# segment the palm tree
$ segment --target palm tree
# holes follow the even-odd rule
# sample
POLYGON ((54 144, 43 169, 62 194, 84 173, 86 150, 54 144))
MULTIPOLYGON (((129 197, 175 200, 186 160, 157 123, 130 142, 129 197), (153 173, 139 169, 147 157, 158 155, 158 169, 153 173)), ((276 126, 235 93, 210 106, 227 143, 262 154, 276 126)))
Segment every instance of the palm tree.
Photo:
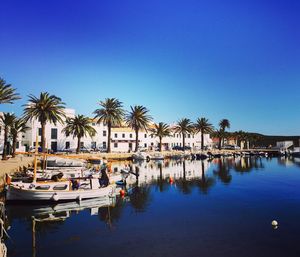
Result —
POLYGON ((6 84, 6 81, 4 79, 0 78, 0 104, 7 103, 12 104, 13 102, 14 101, 20 99, 19 95, 16 93, 14 88, 12 88, 10 84, 6 84))
POLYGON ((242 143, 241 145, 242 141, 244 145, 243 149, 245 146, 245 144, 248 138, 247 133, 244 131, 241 130, 237 132, 238 138, 240 142, 241 150, 242 148, 242 143))
POLYGON ((180 119, 176 125, 175 130, 176 133, 180 133, 182 134, 183 142, 183 149, 185 149, 185 138, 187 133, 192 133, 193 131, 193 125, 189 118, 182 118, 181 121, 180 119))
POLYGON ((226 128, 230 128, 230 123, 228 119, 222 119, 219 123, 220 131, 221 131, 223 135, 221 135, 221 139, 219 143, 219 151, 221 148, 221 144, 225 145, 224 144, 224 136, 225 130, 226 128))
POLYGON ((161 153, 162 149, 162 138, 165 137, 170 136, 170 130, 169 126, 165 123, 161 122, 157 123, 159 124, 155 124, 153 129, 151 129, 152 135, 159 138, 159 150, 161 153))
POLYGON ((45 128, 47 122, 53 123, 55 126, 57 122, 63 123, 63 118, 65 118, 64 108, 64 104, 60 98, 54 95, 51 95, 47 92, 41 92, 39 98, 29 94, 29 103, 25 105, 24 112, 24 119, 26 122, 34 118, 38 120, 41 125, 42 135, 41 140, 42 148, 42 152, 45 152, 45 128))
POLYGON ((212 133, 214 129, 212 124, 210 124, 207 118, 201 117, 203 118, 198 118, 195 125, 194 126, 196 130, 196 131, 201 133, 201 150, 204 150, 204 134, 210 134, 212 133))
POLYGON ((67 118, 66 121, 66 127, 61 131, 67 136, 72 135, 74 139, 76 136, 78 140, 77 145, 76 153, 78 154, 80 150, 80 146, 81 140, 82 137, 86 137, 88 134, 91 138, 92 137, 96 134, 96 130, 91 126, 91 119, 82 115, 77 115, 73 118, 67 118))
POLYGON ((130 113, 129 111, 125 118, 126 124, 130 127, 135 131, 136 137, 135 151, 137 152, 138 150, 138 143, 139 145, 138 137, 138 133, 140 129, 145 129, 143 130, 147 131, 150 121, 151 123, 152 118, 149 114, 148 116, 149 111, 146 107, 139 105, 131 107, 130 106, 131 110, 130 113))
POLYGON ((10 133, 12 137, 12 156, 14 159, 16 152, 16 147, 18 135, 21 133, 25 133, 30 128, 26 126, 26 123, 24 119, 20 118, 16 118, 13 123, 11 127, 10 133))
POLYGON ((220 130, 216 130, 212 132, 211 135, 213 138, 218 138, 218 147, 220 151, 221 148, 221 144, 222 138, 224 133, 220 130))
POLYGON ((16 116, 13 114, 7 113, 3 113, 3 114, 0 118, 1 124, 1 126, 4 130, 4 142, 3 147, 2 160, 6 160, 7 152, 7 147, 9 132, 11 127, 15 121, 16 120, 16 116))
POLYGON ((108 154, 111 150, 111 145, 110 147, 111 139, 111 130, 112 126, 121 125, 123 119, 124 113, 122 102, 115 98, 106 98, 104 101, 100 101, 99 104, 102 107, 94 111, 95 117, 95 119, 98 119, 98 123, 102 122, 107 125, 108 129, 107 148, 107 150, 108 154))

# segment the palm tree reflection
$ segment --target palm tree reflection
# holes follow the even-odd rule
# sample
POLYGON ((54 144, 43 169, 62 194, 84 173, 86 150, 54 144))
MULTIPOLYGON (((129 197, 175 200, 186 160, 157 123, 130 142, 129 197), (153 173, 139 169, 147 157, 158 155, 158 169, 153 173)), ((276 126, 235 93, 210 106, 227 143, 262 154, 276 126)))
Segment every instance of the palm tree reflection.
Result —
POLYGON ((166 188, 168 184, 166 179, 163 178, 162 164, 160 161, 158 164, 158 168, 160 173, 159 174, 159 179, 157 181, 157 185, 159 189, 160 192, 163 192, 166 188))
POLYGON ((219 159, 218 162, 217 170, 214 170, 213 172, 223 183, 227 185, 230 184, 231 180, 232 180, 232 175, 230 173, 230 168, 231 168, 229 163, 227 159, 219 159))
POLYGON ((210 188, 215 184, 215 180, 213 178, 207 177, 205 176, 205 172, 204 161, 201 161, 201 179, 197 182, 199 188, 202 193, 207 194, 210 188))
POLYGON ((185 194, 190 194, 192 190, 191 189, 191 181, 187 181, 186 178, 186 162, 184 159, 182 162, 183 176, 178 179, 176 184, 180 191, 185 194))
POLYGON ((259 158, 251 157, 243 157, 236 161, 234 167, 235 171, 241 173, 241 174, 250 172, 254 169, 263 169, 264 167, 262 160, 259 156, 259 158))

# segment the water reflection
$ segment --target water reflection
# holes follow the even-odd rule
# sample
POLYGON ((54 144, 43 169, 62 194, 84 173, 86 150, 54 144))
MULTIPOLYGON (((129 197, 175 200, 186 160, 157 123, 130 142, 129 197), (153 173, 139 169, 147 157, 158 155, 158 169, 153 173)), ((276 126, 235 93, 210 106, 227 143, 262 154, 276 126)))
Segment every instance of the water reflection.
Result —
MULTIPOLYGON (((216 222, 211 214, 217 215, 214 209, 207 203, 206 209, 210 210, 206 214, 203 210, 197 211, 195 198, 203 195, 203 199, 214 200, 208 196, 219 191, 215 189, 219 185, 227 185, 219 187, 223 194, 237 179, 236 175, 244 174, 243 179, 247 180, 248 191, 251 186, 251 172, 255 170, 263 171, 271 160, 266 158, 249 156, 245 158, 222 158, 211 161, 205 160, 200 161, 180 160, 168 160, 157 162, 150 162, 130 163, 132 173, 127 177, 127 189, 128 195, 124 198, 119 197, 88 200, 79 202, 64 203, 53 205, 7 205, 7 211, 8 219, 13 231, 12 236, 15 244, 9 246, 9 251, 15 256, 43 256, 37 254, 43 250, 44 256, 52 256, 44 252, 47 244, 54 245, 59 248, 65 247, 71 254, 73 250, 69 248, 78 242, 84 248, 83 242, 88 245, 92 239, 84 239, 84 235, 88 235, 90 231, 83 235, 81 230, 86 228, 86 224, 91 222, 93 228, 102 224, 101 241, 117 231, 119 232, 125 225, 126 234, 131 227, 126 227, 127 223, 134 224, 136 229, 140 225, 152 224, 153 218, 146 219, 148 210, 153 212, 153 208, 158 211, 157 215, 161 215, 159 209, 168 212, 160 201, 171 202, 169 216, 176 221, 176 214, 184 209, 189 211, 191 222, 199 223, 199 215, 203 215, 202 218, 208 220, 211 227, 216 222), (52 235, 59 236, 69 230, 75 241, 67 245, 47 241, 52 235), (175 198, 179 196, 183 195, 179 208, 175 198), (24 237, 31 238, 27 245, 22 244, 24 237), (30 251, 30 255, 19 250, 28 247, 30 251), (21 227, 22 234, 15 232, 21 227), (182 199, 192 199, 186 203, 182 199), (136 215, 131 219, 130 213, 136 215), (75 237, 81 238, 80 243, 75 237), (180 208, 183 204, 186 208, 180 208), (95 217, 92 222, 91 216, 95 217), (142 217, 139 224, 139 217, 142 217), (44 248, 39 247, 40 243, 44 248)), ((300 166, 300 158, 279 158, 272 161, 281 165, 289 165, 300 166)), ((240 203, 229 197, 226 203, 235 207, 240 203)), ((157 229, 148 226, 148 231, 143 232, 147 237, 149 229, 157 236, 157 229)), ((160 216, 162 227, 165 222, 172 224, 167 218, 160 216)), ((124 163, 116 163, 114 168, 124 168, 124 163)), ((190 225, 191 232, 197 234, 199 230, 193 230, 194 225, 190 225)), ((169 236, 176 239, 177 232, 173 231, 169 236)), ((188 233, 188 228, 184 225, 181 232, 188 233)), ((212 206, 218 206, 221 211, 223 207, 217 202, 212 206)), ((239 190, 240 197, 251 197, 249 193, 243 196, 239 190)), ((208 226, 206 230, 201 231, 213 234, 208 226)), ((271 189, 258 193, 274 192, 271 189)), ((162 232, 167 234, 172 226, 162 232)), ((264 208, 255 213, 264 213, 264 208)), ((224 216, 227 224, 227 220, 235 220, 224 216)), ((206 224, 197 224, 205 228, 206 224)), ((238 213, 239 209, 231 208, 238 213)), ((246 207, 241 204, 241 210, 246 207)), ((178 223, 179 217, 176 224, 180 227, 178 223)), ((266 187, 265 183, 262 188, 266 187)))
POLYGON ((230 174, 230 170, 235 162, 232 161, 232 159, 218 159, 217 162, 217 168, 213 170, 214 175, 218 177, 224 184, 228 184, 230 183, 232 179, 232 175, 230 174))
POLYGON ((201 192, 205 194, 207 194, 209 190, 215 183, 215 179, 211 177, 207 177, 205 174, 205 166, 204 161, 201 161, 201 171, 202 173, 201 178, 197 183, 199 187, 201 192))

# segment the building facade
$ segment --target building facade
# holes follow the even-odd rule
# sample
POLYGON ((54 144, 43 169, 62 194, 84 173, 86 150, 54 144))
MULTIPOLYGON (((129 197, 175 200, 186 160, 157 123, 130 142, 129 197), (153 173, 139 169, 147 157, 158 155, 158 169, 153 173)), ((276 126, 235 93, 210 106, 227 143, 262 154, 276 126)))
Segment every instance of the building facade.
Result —
MULTIPOLYGON (((68 150, 75 150, 77 146, 77 139, 70 136, 66 137, 62 131, 65 125, 60 123, 52 124, 48 122, 45 129, 46 139, 46 147, 54 152, 68 150)), ((134 131, 130 128, 124 126, 120 127, 113 127, 111 133, 111 152, 129 152, 135 150, 135 144, 136 140, 134 131)), ((92 124, 97 133, 94 137, 85 137, 81 139, 81 148, 90 150, 93 149, 104 150, 107 148, 108 134, 108 129, 106 125, 102 123, 98 123, 93 119, 92 124)), ((23 135, 20 135, 20 149, 32 150, 35 146, 36 138, 38 138, 39 145, 41 145, 41 126, 39 120, 30 120, 26 125, 31 128, 23 135)), ((140 131, 138 135, 139 143, 139 148, 145 150, 156 150, 159 146, 159 138, 152 136, 151 131, 140 131)), ((178 133, 172 132, 171 136, 163 138, 162 143, 162 150, 170 150, 176 146, 182 147, 182 135, 178 133)), ((185 145, 190 147, 195 150, 201 148, 201 134, 186 134, 185 145)), ((65 109, 66 117, 72 118, 75 117, 75 110, 71 109, 65 109)), ((208 134, 204 134, 204 145, 211 146, 211 140, 208 134)), ((175 124, 170 125, 173 132, 175 124)))

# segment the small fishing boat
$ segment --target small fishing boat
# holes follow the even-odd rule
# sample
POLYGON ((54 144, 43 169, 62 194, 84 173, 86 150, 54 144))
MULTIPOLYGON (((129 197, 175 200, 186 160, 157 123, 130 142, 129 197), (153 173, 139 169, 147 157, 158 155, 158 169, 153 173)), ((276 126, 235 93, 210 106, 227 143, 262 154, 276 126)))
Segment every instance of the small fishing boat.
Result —
POLYGON ((6 200, 9 201, 49 201, 49 202, 82 200, 96 198, 106 196, 112 196, 116 194, 116 183, 109 183, 109 179, 106 180, 105 186, 102 184, 100 179, 91 177, 89 178, 80 178, 72 180, 64 179, 51 180, 43 181, 38 181, 36 176, 37 172, 37 162, 38 148, 36 144, 36 148, 34 162, 34 172, 32 180, 22 181, 12 181, 11 177, 6 173, 6 200))
POLYGON ((140 152, 136 152, 138 153, 134 153, 132 156, 133 160, 139 161, 140 160, 145 160, 149 161, 151 159, 150 155, 146 154, 148 153, 140 152))
POLYGON ((44 160, 46 167, 84 167, 86 164, 86 162, 81 160, 68 159, 59 157, 54 157, 50 156, 52 157, 48 157, 44 160))
POLYGON ((110 184, 106 187, 101 187, 98 178, 88 178, 78 179, 74 181, 65 180, 57 181, 39 181, 25 182, 21 181, 9 182, 9 175, 7 175, 7 182, 6 201, 47 201, 51 202, 64 201, 81 200, 107 196, 113 196, 116 192, 116 184, 110 184))
POLYGON ((160 153, 154 153, 150 155, 150 159, 153 160, 164 160, 164 156, 160 153))
POLYGON ((203 160, 208 158, 209 156, 208 155, 203 153, 198 153, 200 154, 196 154, 196 159, 199 160, 203 160))
MULTIPOLYGON (((96 178, 100 178, 101 174, 100 171, 94 168, 88 169, 79 169, 76 168, 72 169, 57 169, 37 170, 36 173, 36 178, 41 181, 42 180, 48 180, 60 178, 70 179, 83 178, 89 178, 91 177, 96 178)), ((120 172, 108 172, 107 174, 111 183, 113 183, 122 180, 126 178, 125 175, 120 172)), ((27 170, 26 175, 29 177, 33 177, 35 171, 31 170, 27 170)))

